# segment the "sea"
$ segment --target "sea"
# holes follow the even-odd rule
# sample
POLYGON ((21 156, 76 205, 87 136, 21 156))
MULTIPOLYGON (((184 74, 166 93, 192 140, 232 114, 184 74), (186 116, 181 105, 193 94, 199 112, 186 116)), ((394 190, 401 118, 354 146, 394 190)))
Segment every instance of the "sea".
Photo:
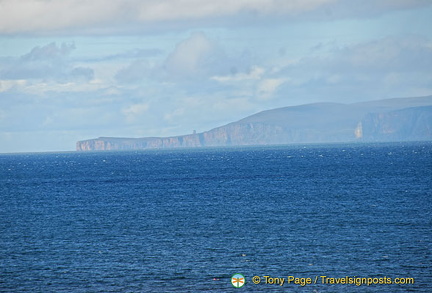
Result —
POLYGON ((254 147, 210 148, 112 152, 74 152, 0 154, 0 292, 432 292, 432 142, 401 143, 302 145, 254 147))

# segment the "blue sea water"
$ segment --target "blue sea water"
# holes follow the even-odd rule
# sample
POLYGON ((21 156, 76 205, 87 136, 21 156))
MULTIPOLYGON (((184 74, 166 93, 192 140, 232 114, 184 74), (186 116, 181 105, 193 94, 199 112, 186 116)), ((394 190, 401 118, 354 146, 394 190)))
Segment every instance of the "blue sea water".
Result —
POLYGON ((334 145, 304 145, 278 147, 174 150, 130 152, 114 152, 15 154, 0 154, 0 292, 265 292, 432 292, 432 231, 432 142, 416 143, 334 145), (402 277, 414 278, 415 284, 335 285, 317 283, 304 286, 293 284, 265 284, 263 276, 313 278, 324 276, 336 278, 349 277, 393 278, 402 277), (246 276, 246 284, 241 288, 233 288, 230 279, 236 273, 246 276), (250 280, 254 276, 261 276, 261 284, 255 284, 250 280))

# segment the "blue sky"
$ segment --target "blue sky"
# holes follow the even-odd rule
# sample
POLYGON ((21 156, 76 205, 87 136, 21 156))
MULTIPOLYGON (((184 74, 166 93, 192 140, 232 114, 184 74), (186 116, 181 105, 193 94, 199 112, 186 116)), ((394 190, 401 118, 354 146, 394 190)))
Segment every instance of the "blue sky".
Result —
POLYGON ((0 0, 0 152, 74 151, 76 141, 103 136, 135 137, 180 135, 214 128, 266 109, 323 101, 347 103, 388 98, 432 95, 432 0, 371 0, 359 1, 337 0, 251 0, 245 1, 169 0, 91 0, 87 1, 75 0, 0 0))

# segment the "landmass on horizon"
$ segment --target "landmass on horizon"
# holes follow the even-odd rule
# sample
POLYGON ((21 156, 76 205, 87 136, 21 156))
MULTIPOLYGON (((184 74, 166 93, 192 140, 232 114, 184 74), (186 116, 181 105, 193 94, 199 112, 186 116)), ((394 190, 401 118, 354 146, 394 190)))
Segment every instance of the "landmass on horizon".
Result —
POLYGON ((286 107, 263 111, 232 123, 203 132, 169 137, 152 137, 134 138, 102 137, 80 141, 76 143, 76 151, 130 150, 169 148, 265 145, 277 145, 299 143, 373 142, 406 141, 423 141, 432 140, 432 96, 411 98, 399 98, 349 104, 333 103, 317 103, 286 107))

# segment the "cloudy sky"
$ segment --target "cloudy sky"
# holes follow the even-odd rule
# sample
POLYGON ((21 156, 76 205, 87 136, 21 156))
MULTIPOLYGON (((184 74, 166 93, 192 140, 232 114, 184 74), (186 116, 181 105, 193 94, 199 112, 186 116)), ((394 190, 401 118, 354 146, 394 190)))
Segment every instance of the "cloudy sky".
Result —
POLYGON ((103 136, 133 137, 178 135, 204 131, 267 109, 323 101, 347 103, 388 98, 432 95, 432 1, 420 0, 164 0, 0 0, 0 152, 74 151, 76 141, 103 136))

